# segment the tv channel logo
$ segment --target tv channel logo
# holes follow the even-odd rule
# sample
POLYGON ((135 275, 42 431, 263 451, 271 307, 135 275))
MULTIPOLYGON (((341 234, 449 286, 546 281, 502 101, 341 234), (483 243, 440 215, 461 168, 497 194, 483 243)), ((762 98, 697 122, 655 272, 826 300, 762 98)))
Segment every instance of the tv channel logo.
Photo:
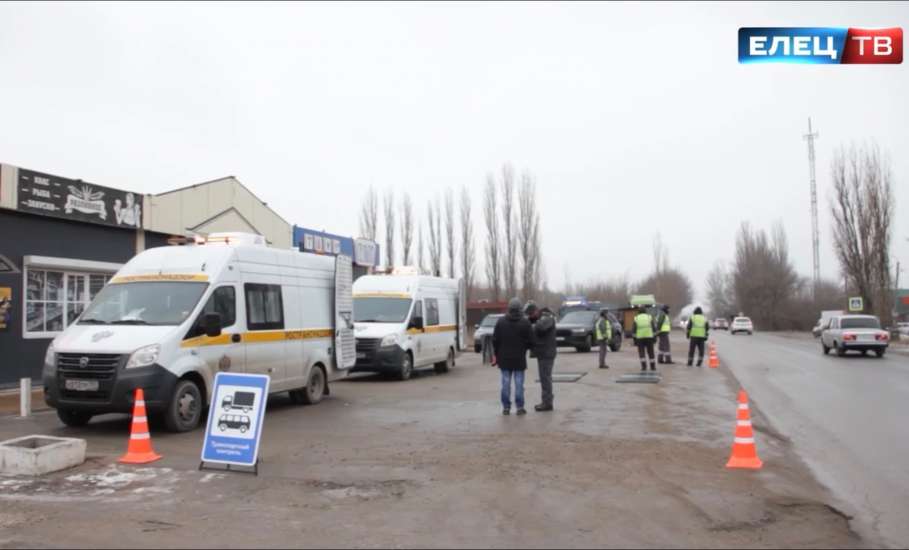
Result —
POLYGON ((900 27, 873 29, 834 27, 741 27, 738 34, 738 60, 742 64, 763 63, 833 64, 901 64, 903 57, 903 33, 900 27))

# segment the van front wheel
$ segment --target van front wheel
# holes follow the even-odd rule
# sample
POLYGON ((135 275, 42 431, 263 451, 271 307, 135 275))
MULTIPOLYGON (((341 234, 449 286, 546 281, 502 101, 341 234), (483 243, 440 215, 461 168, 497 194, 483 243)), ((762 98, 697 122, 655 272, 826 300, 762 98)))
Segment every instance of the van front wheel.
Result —
POLYGON ((87 412, 69 409, 57 409, 58 418, 68 427, 81 427, 87 425, 91 419, 93 415, 87 412))
POLYGON ((201 392, 196 384, 190 380, 180 380, 176 386, 171 399, 164 413, 164 419, 167 429, 172 432, 186 432, 195 429, 199 424, 201 419, 203 406, 201 392))
POLYGON ((403 357, 400 369, 397 376, 399 380, 405 381, 411 378, 413 371, 413 360, 411 354, 408 352, 406 352, 403 357))

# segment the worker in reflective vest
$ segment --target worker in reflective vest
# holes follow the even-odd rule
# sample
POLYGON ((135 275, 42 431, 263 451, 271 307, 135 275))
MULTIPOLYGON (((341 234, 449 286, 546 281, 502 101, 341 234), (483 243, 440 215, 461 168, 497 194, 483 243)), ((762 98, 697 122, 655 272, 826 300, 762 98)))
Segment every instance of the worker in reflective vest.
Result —
POLYGON ((687 332, 686 336, 690 339, 687 366, 691 367, 693 360, 695 349, 698 349, 698 359, 697 366, 702 367, 704 355, 705 343, 709 335, 709 324, 700 307, 697 307, 690 319, 687 326, 687 332))
POLYGON ((670 341, 671 328, 670 309, 668 305, 663 305, 661 310, 657 317, 656 324, 658 328, 659 347, 658 350, 658 363, 663 364, 674 364, 671 358, 670 341))
POLYGON ((608 370, 609 366, 605 363, 608 347, 613 337, 612 330, 612 324, 608 317, 608 310, 603 309, 600 313, 600 316, 595 325, 597 344, 599 347, 599 368, 608 370))
POLYGON ((653 316, 647 313, 645 308, 641 305, 639 314, 634 319, 634 341, 638 348, 639 356, 641 363, 642 372, 647 372, 647 359, 649 359, 651 371, 656 372, 656 366, 654 352, 654 334, 656 329, 653 316))

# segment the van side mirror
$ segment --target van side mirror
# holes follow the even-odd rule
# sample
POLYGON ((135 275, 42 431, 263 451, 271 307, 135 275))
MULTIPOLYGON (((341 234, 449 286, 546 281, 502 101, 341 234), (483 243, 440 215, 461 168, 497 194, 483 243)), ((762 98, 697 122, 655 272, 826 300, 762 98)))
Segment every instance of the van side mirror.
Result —
POLYGON ((420 330, 424 329, 424 321, 423 317, 413 317, 411 320, 410 324, 410 328, 414 328, 420 330))
POLYGON ((206 313, 202 319, 202 327, 207 337, 216 337, 221 335, 222 331, 222 321, 220 313, 206 313))

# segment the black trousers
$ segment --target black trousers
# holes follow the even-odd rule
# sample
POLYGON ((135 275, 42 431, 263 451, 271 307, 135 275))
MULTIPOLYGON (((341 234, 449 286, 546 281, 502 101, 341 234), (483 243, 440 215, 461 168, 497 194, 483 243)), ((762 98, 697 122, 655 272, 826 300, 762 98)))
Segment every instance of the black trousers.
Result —
POLYGON ((692 364, 693 359, 696 348, 698 351, 698 363, 699 367, 703 361, 705 350, 705 346, 706 338, 692 337, 690 340, 688 356, 688 365, 692 364))
POLYGON ((638 348, 639 357, 641 362, 642 370, 646 370, 647 362, 647 358, 649 358, 651 370, 656 370, 655 363, 655 352, 654 348, 655 342, 654 338, 646 338, 642 339, 636 339, 636 344, 638 348))

